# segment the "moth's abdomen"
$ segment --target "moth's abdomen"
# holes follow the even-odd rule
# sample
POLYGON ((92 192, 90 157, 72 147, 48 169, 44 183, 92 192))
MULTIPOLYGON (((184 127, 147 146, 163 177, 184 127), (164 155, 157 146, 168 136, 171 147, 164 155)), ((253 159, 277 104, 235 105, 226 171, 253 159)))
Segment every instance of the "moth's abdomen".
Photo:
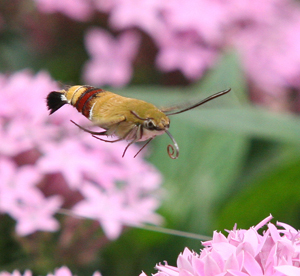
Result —
POLYGON ((53 113, 57 110, 62 106, 67 103, 73 106, 86 117, 90 119, 91 115, 91 110, 96 101, 97 97, 100 97, 99 93, 105 93, 106 91, 102 89, 89 86, 72 86, 66 89, 59 91, 54 91, 49 94, 47 98, 47 105, 51 115, 53 113))
POLYGON ((54 92, 49 93, 46 100, 47 100, 47 106, 50 111, 50 114, 54 113, 57 110, 65 104, 67 103, 67 101, 63 93, 62 93, 58 91, 52 91, 54 92))
POLYGON ((90 119, 91 119, 91 110, 96 101, 97 97, 99 98, 101 96, 98 94, 106 92, 102 89, 93 87, 85 87, 84 85, 84 87, 74 91, 74 93, 67 92, 67 96, 69 94, 71 95, 70 104, 71 104, 80 112, 86 117, 90 119))

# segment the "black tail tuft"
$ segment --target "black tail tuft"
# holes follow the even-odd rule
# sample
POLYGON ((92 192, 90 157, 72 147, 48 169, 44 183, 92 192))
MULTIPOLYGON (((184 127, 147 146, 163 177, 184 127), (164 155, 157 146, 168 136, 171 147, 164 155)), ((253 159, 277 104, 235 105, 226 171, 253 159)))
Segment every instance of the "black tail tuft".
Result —
POLYGON ((63 93, 55 91, 54 91, 50 93, 49 94, 47 97, 47 104, 49 111, 50 109, 50 114, 54 113, 57 110, 65 104, 68 102, 66 100, 65 102, 62 98, 63 93))

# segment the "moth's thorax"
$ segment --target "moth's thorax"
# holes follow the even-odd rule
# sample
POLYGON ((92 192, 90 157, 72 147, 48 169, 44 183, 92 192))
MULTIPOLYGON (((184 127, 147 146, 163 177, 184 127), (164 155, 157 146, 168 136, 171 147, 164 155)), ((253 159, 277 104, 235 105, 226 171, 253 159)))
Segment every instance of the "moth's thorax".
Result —
POLYGON ((131 120, 140 123, 138 124, 143 124, 145 121, 150 120, 152 121, 157 130, 164 130, 164 129, 169 127, 170 121, 168 117, 159 109, 153 105, 153 104, 141 101, 141 104, 137 105, 136 109, 132 109, 133 113, 135 114, 131 115, 131 120))

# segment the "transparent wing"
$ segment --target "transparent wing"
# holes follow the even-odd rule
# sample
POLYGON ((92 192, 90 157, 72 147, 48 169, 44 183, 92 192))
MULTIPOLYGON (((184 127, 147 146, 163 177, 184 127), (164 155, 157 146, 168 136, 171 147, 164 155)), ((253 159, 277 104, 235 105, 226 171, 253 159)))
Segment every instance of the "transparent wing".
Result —
POLYGON ((208 97, 201 101, 194 104, 189 103, 185 104, 163 108, 159 109, 168 116, 182 113, 183 112, 190 110, 199 106, 205 103, 223 95, 226 94, 231 91, 230 87, 229 89, 218 92, 208 97))

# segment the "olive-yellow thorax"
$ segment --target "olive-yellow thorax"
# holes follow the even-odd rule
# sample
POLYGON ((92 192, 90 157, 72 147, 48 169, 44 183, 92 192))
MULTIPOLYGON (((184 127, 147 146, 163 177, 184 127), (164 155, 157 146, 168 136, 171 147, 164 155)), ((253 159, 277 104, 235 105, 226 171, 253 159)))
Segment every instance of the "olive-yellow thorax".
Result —
POLYGON ((133 99, 124 97, 108 92, 103 98, 96 102, 91 114, 92 115, 90 119, 96 124, 106 129, 110 132, 113 132, 116 136, 125 138, 130 141, 133 137, 130 135, 127 137, 128 132, 133 129, 139 129, 141 133, 138 137, 138 141, 143 141, 162 134, 169 128, 170 122, 169 118, 154 105, 141 100, 133 99))

